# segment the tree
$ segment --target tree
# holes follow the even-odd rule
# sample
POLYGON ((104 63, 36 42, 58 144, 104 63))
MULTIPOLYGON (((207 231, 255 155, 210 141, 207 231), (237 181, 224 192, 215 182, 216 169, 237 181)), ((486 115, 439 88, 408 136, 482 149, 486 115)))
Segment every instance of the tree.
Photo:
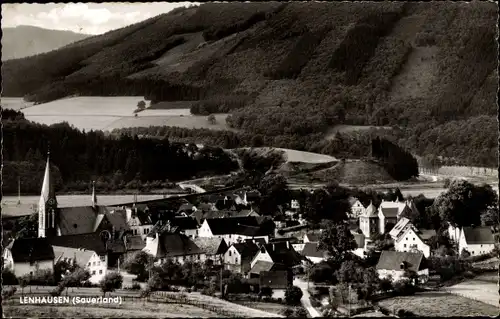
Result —
POLYGON ((123 280, 123 276, 120 273, 116 272, 110 272, 106 274, 106 275, 100 282, 99 284, 102 291, 105 297, 106 293, 107 292, 112 292, 122 287, 123 280))
POLYGON ((12 270, 7 268, 3 268, 5 269, 2 269, 2 284, 5 285, 14 285, 18 284, 18 280, 12 270))
POLYGON ((63 279, 63 281, 67 287, 78 287, 82 285, 85 282, 89 280, 91 276, 89 271, 80 267, 76 267, 70 274, 66 275, 63 279))
POLYGON ((214 114, 210 114, 207 118, 208 121, 211 125, 215 125, 216 123, 216 118, 214 114))
POLYGON ((288 305, 298 305, 303 295, 302 291, 299 287, 295 286, 288 286, 285 292, 285 300, 288 305))
POLYGON ((22 296, 24 297, 24 288, 29 285, 30 281, 30 275, 26 274, 28 275, 24 275, 18 278, 18 282, 21 289, 22 296))
POLYGON ((137 108, 140 110, 144 110, 146 106, 146 105, 145 101, 139 101, 137 105, 137 108))
POLYGON ((481 216, 481 222, 483 226, 498 226, 500 223, 499 215, 499 211, 498 208, 489 207, 481 216))
POLYGON ((16 238, 20 239, 25 238, 33 238, 38 236, 38 213, 34 213, 29 216, 25 216, 20 218, 15 221, 14 226, 12 231, 12 235, 16 238))
POLYGON ((330 257, 336 260, 343 260, 346 254, 353 250, 357 247, 354 237, 350 231, 348 223, 340 223, 336 224, 330 221, 326 225, 325 229, 321 232, 319 240, 319 248, 327 251, 330 253, 330 257))
POLYGON ((273 292, 271 288, 267 286, 264 286, 260 288, 259 297, 268 297, 270 298, 272 296, 273 292))
POLYGON ((123 265, 124 269, 131 274, 137 275, 137 280, 141 280, 147 278, 148 268, 150 264, 151 255, 150 255, 143 251, 139 251, 132 255, 128 256, 123 265))
POLYGON ((438 212, 442 220, 456 226, 462 227, 474 225, 479 226, 481 223, 481 214, 490 207, 496 207, 498 199, 497 195, 490 185, 486 185, 476 186, 465 180, 458 180, 452 182, 447 192, 444 193, 437 197, 430 209, 438 212))

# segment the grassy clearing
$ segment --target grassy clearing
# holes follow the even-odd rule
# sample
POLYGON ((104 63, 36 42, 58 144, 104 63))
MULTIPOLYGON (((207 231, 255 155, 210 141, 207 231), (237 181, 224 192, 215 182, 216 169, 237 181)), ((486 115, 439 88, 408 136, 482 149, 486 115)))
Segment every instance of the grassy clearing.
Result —
POLYGON ((381 129, 390 130, 393 128, 389 126, 379 126, 357 125, 346 125, 340 124, 342 125, 336 125, 328 131, 325 138, 330 139, 334 138, 335 134, 338 133, 348 133, 353 132, 364 131, 372 129, 381 129))
POLYGON ((262 302, 246 301, 235 301, 235 303, 248 307, 268 312, 277 314, 281 314, 284 309, 289 308, 289 306, 281 304, 273 303, 262 302))
POLYGON ((473 279, 464 281, 460 283, 447 288, 447 290, 451 293, 471 299, 480 301, 484 303, 498 307, 500 307, 499 303, 498 288, 498 275, 497 271, 492 273, 483 274, 478 276, 473 279))
POLYGON ((1 97, 0 101, 1 107, 5 109, 9 109, 20 110, 29 107, 33 105, 33 102, 26 102, 21 98, 17 98, 1 97))
POLYGON ((463 316, 497 316, 499 313, 499 308, 491 305, 456 295, 443 292, 425 292, 419 293, 412 296, 404 296, 386 299, 379 302, 380 305, 391 311, 393 310, 404 309, 412 312, 419 316, 445 317, 454 316, 460 317, 463 316))
POLYGON ((331 156, 327 155, 309 152, 293 150, 292 149, 278 148, 260 147, 262 148, 253 148, 253 150, 262 152, 263 153, 270 151, 272 149, 284 152, 284 155, 286 162, 292 162, 313 163, 325 163, 335 161, 337 161, 337 159, 331 156))

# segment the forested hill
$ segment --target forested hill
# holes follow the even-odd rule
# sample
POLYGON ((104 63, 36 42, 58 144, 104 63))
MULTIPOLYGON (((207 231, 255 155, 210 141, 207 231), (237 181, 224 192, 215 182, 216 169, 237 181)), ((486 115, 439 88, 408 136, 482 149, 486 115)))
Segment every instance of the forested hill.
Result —
POLYGON ((68 31, 52 30, 31 26, 20 26, 13 28, 2 28, 2 60, 16 59, 31 56, 42 53, 51 51, 62 47, 66 45, 83 39, 89 37, 89 35, 76 33, 68 31))
POLYGON ((84 40, 56 51, 28 58, 5 62, 2 71, 4 96, 23 96, 32 101, 43 102, 71 95, 142 95, 154 101, 169 100, 199 101, 191 108, 194 113, 206 114, 231 111, 228 124, 246 134, 261 135, 274 146, 302 149, 313 147, 318 150, 334 148, 343 141, 325 141, 325 134, 336 124, 397 126, 397 143, 419 155, 438 155, 476 166, 497 166, 497 45, 496 41, 497 7, 493 2, 468 2, 391 2, 383 3, 367 2, 211 3, 187 9, 178 9, 131 26, 84 40))

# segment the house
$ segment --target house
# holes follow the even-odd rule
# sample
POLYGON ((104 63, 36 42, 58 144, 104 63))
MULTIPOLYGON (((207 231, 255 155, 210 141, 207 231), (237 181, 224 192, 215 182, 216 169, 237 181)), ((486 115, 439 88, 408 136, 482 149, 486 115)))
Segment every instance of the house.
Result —
POLYGON ((305 243, 303 248, 301 252, 301 254, 313 263, 319 263, 326 260, 328 257, 328 252, 323 250, 319 250, 319 245, 318 243, 308 242, 309 243, 305 243))
POLYGON ((177 211, 177 214, 180 215, 183 213, 187 216, 188 216, 198 209, 193 205, 190 203, 185 203, 181 205, 177 211))
POLYGON ((251 263, 251 268, 253 268, 258 261, 262 261, 271 262, 276 264, 280 264, 284 265, 288 268, 292 268, 301 265, 305 258, 295 251, 291 244, 288 241, 283 243, 269 243, 261 246, 259 250, 253 259, 251 263))
POLYGON ((405 225, 410 225, 410 227, 405 227, 403 232, 400 233, 394 242, 395 251, 406 252, 418 251, 423 253, 424 257, 428 258, 431 252, 431 248, 428 243, 429 239, 436 235, 436 230, 419 230, 409 223, 405 225))
POLYGON ((255 217, 252 216, 248 217, 220 218, 206 219, 204 220, 199 232, 199 237, 216 237, 225 239, 228 244, 229 245, 249 239, 254 239, 261 238, 268 242, 269 236, 274 235, 275 225, 271 219, 262 217, 255 217))
POLYGON ((303 242, 303 243, 307 243, 312 242, 310 243, 315 243, 319 242, 319 235, 314 233, 307 233, 304 235, 303 242))
POLYGON ((251 241, 244 241, 244 242, 232 244, 224 254, 224 262, 225 268, 235 272, 241 273, 245 275, 250 271, 251 267, 251 262, 259 250, 259 246, 251 241))
MULTIPOLYGON (((391 205, 381 205, 385 203, 383 202, 380 206, 378 210, 379 229, 379 233, 381 234, 385 234, 386 232, 390 232, 391 229, 396 225, 398 218, 399 209, 398 207, 394 207, 391 205)), ((385 202, 387 203, 391 203, 392 205, 392 202, 385 202)))
POLYGON ((282 264, 258 260, 250 270, 248 274, 248 279, 253 279, 260 278, 261 273, 267 271, 287 270, 287 266, 282 264))
POLYGON ((198 236, 199 229, 199 225, 196 219, 192 217, 176 217, 170 220, 170 225, 178 227, 179 231, 187 236, 187 237, 192 238, 197 238, 198 236))
MULTIPOLYGON (((146 207, 144 210, 139 210, 135 205, 132 207, 108 207, 109 215, 114 219, 114 223, 117 224, 121 221, 125 220, 127 225, 133 235, 137 235, 141 237, 144 242, 146 237, 151 230, 153 226, 152 220, 149 215, 149 208, 146 207)), ((128 229, 120 224, 119 228, 128 229)))
POLYGON ((299 201, 294 199, 295 200, 291 200, 290 207, 293 210, 299 210, 300 208, 300 206, 299 201))
POLYGON ((146 247, 142 250, 153 256, 157 264, 161 264, 168 259, 178 262, 182 264, 187 261, 201 261, 204 253, 192 240, 185 235, 180 233, 177 228, 168 224, 160 229, 149 234, 146 239, 146 247))
POLYGON ((365 236, 367 238, 371 238, 378 233, 379 229, 378 216, 376 208, 371 201, 370 203, 363 213, 359 218, 360 228, 365 236))
POLYGON ((468 251, 472 256, 482 255, 487 254, 494 250, 495 244, 493 233, 491 227, 463 227, 460 235, 458 244, 460 253, 464 250, 468 251))
POLYGON ((55 257, 54 262, 56 264, 60 261, 65 261, 71 264, 76 264, 82 268, 88 270, 91 276, 89 279, 90 282, 96 284, 105 277, 108 268, 107 265, 107 259, 106 255, 100 257, 95 251, 78 248, 72 248, 56 246, 53 246, 54 253, 55 257))
POLYGON ((399 220, 389 233, 390 237, 391 235, 392 240, 396 242, 406 231, 409 228, 413 226, 411 222, 408 218, 404 217, 403 217, 399 219, 399 220))
POLYGON ((366 248, 366 239, 364 235, 363 234, 353 233, 354 239, 356 243, 356 248, 351 252, 357 256, 361 258, 365 258, 367 249, 366 248))
POLYGON ((291 271, 283 270, 274 270, 272 271, 261 271, 259 279, 259 285, 262 289, 262 287, 270 287, 273 293, 272 298, 284 298, 286 289, 293 284, 293 275, 291 271))
POLYGON ((227 251, 228 247, 224 239, 215 238, 202 238, 198 237, 194 239, 193 238, 193 242, 200 248, 203 253, 202 257, 200 261, 203 262, 207 260, 211 260, 213 264, 219 264, 224 260, 224 255, 227 251))
POLYGON ((394 282, 399 280, 405 278, 405 272, 408 271, 414 272, 419 278, 419 282, 424 282, 429 275, 429 270, 423 253, 419 252, 410 252, 388 251, 382 251, 378 262, 376 266, 376 269, 381 279, 386 278, 390 276, 394 282))
POLYGON ((4 250, 3 258, 5 261, 5 268, 8 268, 12 270, 16 277, 32 274, 39 270, 50 270, 53 274, 54 268, 54 251, 48 240, 45 238, 29 238, 25 239, 16 239, 9 244, 4 250))
POLYGON ((351 218, 357 219, 364 213, 365 209, 364 205, 358 199, 354 197, 350 197, 349 200, 351 210, 348 214, 348 217, 351 218))
POLYGON ((142 237, 138 235, 126 235, 124 237, 125 251, 126 251, 124 260, 125 259, 129 256, 134 255, 135 253, 144 249, 146 245, 146 241, 142 239, 142 237))

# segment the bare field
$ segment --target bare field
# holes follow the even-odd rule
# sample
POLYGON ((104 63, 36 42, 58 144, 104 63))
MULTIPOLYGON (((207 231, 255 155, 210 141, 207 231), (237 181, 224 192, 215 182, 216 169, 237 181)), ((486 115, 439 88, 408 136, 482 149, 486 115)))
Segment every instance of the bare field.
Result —
POLYGON ((6 97, 1 97, 0 100, 1 107, 7 109, 20 110, 29 107, 33 105, 33 102, 27 102, 22 99, 24 98, 6 97))
POLYGON ((470 280, 467 280, 456 285, 446 288, 448 292, 461 296, 486 303, 500 308, 499 302, 498 287, 498 273, 494 273, 482 274, 470 280))
POLYGON ((288 308, 288 306, 281 304, 264 302, 248 301, 234 301, 234 303, 248 307, 272 313, 279 314, 281 315, 281 313, 284 309, 288 308))
POLYGON ((325 163, 335 161, 337 161, 337 159, 331 156, 322 154, 294 150, 290 149, 280 148, 261 147, 259 148, 252 148, 252 150, 258 151, 263 153, 268 152, 272 150, 280 151, 284 152, 285 160, 287 162, 291 162, 314 163, 325 163))
POLYGON ((470 299, 460 296, 443 292, 425 292, 419 293, 412 296, 403 296, 382 300, 377 303, 390 310, 404 309, 412 312, 419 316, 445 317, 454 316, 458 317, 473 316, 498 316, 499 312, 499 308, 492 305, 470 299))
POLYGON ((214 114, 217 123, 212 124, 208 121, 207 116, 198 116, 187 114, 185 110, 179 109, 177 110, 148 110, 138 113, 138 117, 123 117, 114 121, 103 128, 103 130, 110 130, 122 128, 133 127, 165 126, 189 128, 203 128, 215 130, 234 130, 227 126, 226 121, 227 114, 214 114), (180 114, 176 115, 160 115, 161 112, 165 112, 168 111, 182 113, 186 113, 187 115, 180 114), (150 117, 149 114, 153 114, 150 117))

